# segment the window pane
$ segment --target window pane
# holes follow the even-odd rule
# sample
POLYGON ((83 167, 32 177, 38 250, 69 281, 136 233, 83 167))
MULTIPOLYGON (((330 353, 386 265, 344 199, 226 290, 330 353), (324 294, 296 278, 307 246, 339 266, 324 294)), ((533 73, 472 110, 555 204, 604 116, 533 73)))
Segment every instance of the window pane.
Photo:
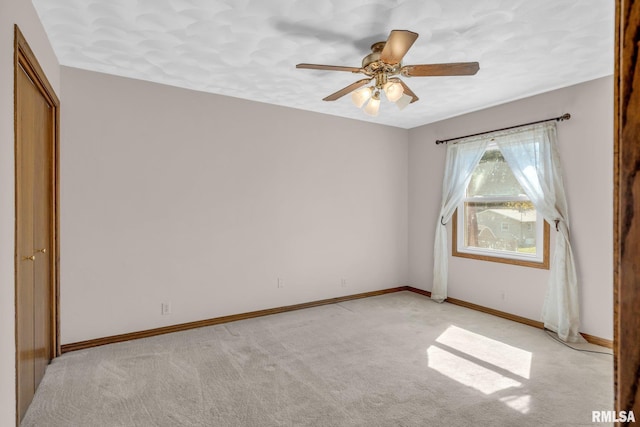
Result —
POLYGON ((509 201, 488 203, 470 202, 464 203, 464 242, 466 247, 470 247, 495 250, 515 253, 536 255, 536 211, 532 203, 528 201, 509 201))
POLYGON ((473 174, 467 189, 467 197, 482 196, 521 196, 525 195, 524 191, 516 179, 501 153, 497 148, 489 148, 484 154, 473 174))

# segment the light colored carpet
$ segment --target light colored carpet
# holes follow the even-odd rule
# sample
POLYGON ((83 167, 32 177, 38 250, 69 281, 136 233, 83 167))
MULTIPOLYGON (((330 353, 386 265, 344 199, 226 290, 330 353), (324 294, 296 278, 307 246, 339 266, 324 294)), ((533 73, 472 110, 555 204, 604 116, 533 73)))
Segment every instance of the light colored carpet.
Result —
POLYGON ((403 292, 324 306, 68 353, 52 361, 22 425, 55 427, 122 426, 507 426, 591 426, 591 410, 612 410, 612 356, 575 351, 555 341, 541 330, 445 303, 440 305, 419 294, 403 292))

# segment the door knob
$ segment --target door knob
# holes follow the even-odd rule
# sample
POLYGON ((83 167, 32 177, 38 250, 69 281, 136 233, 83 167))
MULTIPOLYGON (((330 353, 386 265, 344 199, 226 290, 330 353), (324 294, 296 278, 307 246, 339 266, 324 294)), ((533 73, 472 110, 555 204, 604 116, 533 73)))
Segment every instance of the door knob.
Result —
POLYGON ((23 257, 23 260, 29 260, 34 261, 35 259, 35 255, 31 255, 33 256, 27 256, 23 257))
POLYGON ((44 248, 36 250, 36 252, 45 253, 46 253, 46 248, 44 248))

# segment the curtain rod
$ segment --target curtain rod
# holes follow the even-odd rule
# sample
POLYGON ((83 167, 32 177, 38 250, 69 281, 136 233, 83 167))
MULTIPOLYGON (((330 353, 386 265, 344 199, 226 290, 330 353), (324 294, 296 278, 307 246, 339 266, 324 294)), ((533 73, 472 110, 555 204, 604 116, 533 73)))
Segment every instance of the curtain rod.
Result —
POLYGON ((507 127, 499 129, 477 133, 469 135, 463 136, 442 140, 436 140, 435 143, 437 145, 441 144, 445 144, 449 142, 469 137, 477 136, 491 133, 506 130, 513 129, 529 125, 547 122, 552 121, 560 121, 569 120, 572 116, 568 113, 563 114, 563 115, 553 118, 531 122, 514 126, 507 127))

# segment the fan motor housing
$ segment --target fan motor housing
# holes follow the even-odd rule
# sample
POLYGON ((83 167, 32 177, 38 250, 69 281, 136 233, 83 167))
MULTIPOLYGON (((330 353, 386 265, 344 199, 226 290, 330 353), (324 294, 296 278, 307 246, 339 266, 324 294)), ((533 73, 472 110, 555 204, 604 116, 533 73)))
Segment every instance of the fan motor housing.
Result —
POLYGON ((385 63, 380 59, 382 51, 386 45, 386 41, 375 42, 371 47, 372 53, 364 57, 362 61, 362 69, 369 75, 374 75, 383 72, 389 75, 398 74, 402 66, 401 63, 393 65, 385 63))

